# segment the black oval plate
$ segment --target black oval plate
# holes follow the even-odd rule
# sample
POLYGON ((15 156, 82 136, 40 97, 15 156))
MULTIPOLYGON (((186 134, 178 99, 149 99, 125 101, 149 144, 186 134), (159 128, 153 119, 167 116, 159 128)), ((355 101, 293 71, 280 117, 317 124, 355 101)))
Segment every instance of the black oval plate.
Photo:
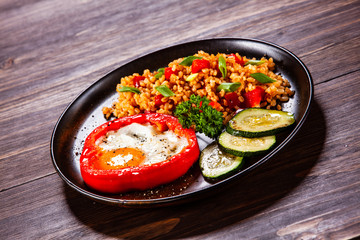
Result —
MULTIPOLYGON (((313 83, 310 73, 298 57, 284 48, 268 42, 250 39, 219 38, 221 39, 209 39, 185 43, 159 50, 136 59, 118 68, 96 82, 77 97, 65 110, 56 124, 51 139, 51 155, 53 164, 60 177, 72 188, 96 201, 130 207, 157 206, 176 204, 202 197, 208 194, 215 193, 220 187, 237 179, 266 161, 288 143, 301 127, 307 116, 313 95, 313 83), (152 71, 165 66, 175 59, 192 55, 200 50, 210 53, 233 53, 237 52, 250 58, 272 57, 276 65, 276 72, 290 81, 292 90, 295 90, 295 96, 291 100, 283 105, 283 110, 293 113, 296 119, 296 126, 278 140, 277 146, 266 155, 249 161, 241 171, 221 181, 211 183, 205 180, 200 173, 199 167, 195 164, 186 175, 172 183, 147 191, 113 195, 109 195, 97 192, 87 187, 84 183, 80 173, 79 160, 85 138, 97 126, 105 122, 102 112, 102 107, 111 105, 117 98, 116 86, 119 82, 121 77, 135 73, 142 73, 145 68, 152 71)), ((211 140, 199 135, 199 145, 202 150, 211 140)))

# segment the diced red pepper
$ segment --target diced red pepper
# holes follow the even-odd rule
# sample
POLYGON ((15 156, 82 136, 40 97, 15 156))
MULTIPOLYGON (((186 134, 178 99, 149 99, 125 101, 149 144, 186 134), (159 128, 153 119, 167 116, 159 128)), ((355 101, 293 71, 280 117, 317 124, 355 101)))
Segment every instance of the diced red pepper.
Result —
POLYGON ((243 94, 244 100, 244 104, 246 108, 256 107, 260 107, 260 104, 261 102, 264 98, 265 94, 265 90, 259 86, 254 89, 254 90, 247 92, 243 94))
POLYGON ((221 105, 217 102, 213 101, 209 103, 210 106, 219 111, 221 107, 221 105))
POLYGON ((229 93, 224 96, 227 101, 229 107, 231 108, 235 108, 235 106, 240 106, 241 103, 238 97, 238 94, 235 92, 231 92, 233 93, 229 93))
POLYGON ((165 79, 169 80, 171 75, 173 74, 177 75, 178 74, 178 70, 173 71, 171 67, 166 67, 164 71, 165 79))
POLYGON ((228 57, 234 57, 235 58, 235 62, 241 65, 242 66, 244 66, 245 63, 244 60, 239 58, 236 54, 232 53, 233 54, 229 54, 228 57))
MULTIPOLYGON (((212 101, 209 103, 209 107, 210 106, 215 109, 219 111, 221 106, 218 102, 212 101)), ((199 106, 200 109, 202 106, 202 101, 200 101, 199 106)), ((202 110, 199 111, 202 112, 202 110)))
POLYGON ((159 107, 160 106, 166 103, 162 101, 163 95, 159 94, 160 95, 156 95, 155 98, 155 106, 159 107))
POLYGON ((140 81, 144 80, 145 78, 145 76, 134 76, 133 81, 134 86, 136 87, 140 87, 140 81))
MULTIPOLYGON (((140 114, 127 117, 119 118, 101 125, 92 131, 86 139, 84 144, 84 148, 80 158, 80 169, 84 182, 90 187, 98 191, 114 194, 134 190, 146 190, 175 180, 186 173, 189 169, 197 160, 200 154, 199 147, 194 129, 183 129, 177 118, 169 115, 154 113, 147 114, 140 114), (124 166, 120 168, 98 168, 99 157, 103 154, 96 143, 98 139, 104 136, 111 131, 115 131, 131 123, 148 124, 159 126, 167 126, 162 129, 168 129, 173 132, 178 136, 187 138, 188 145, 181 150, 181 152, 163 161, 148 165, 136 165, 136 162, 130 166, 124 166)), ((117 149, 120 151, 123 149, 117 149)))
POLYGON ((195 59, 194 61, 193 59, 192 66, 192 73, 197 73, 201 71, 202 69, 206 68, 210 68, 210 62, 208 60, 204 59, 195 59))

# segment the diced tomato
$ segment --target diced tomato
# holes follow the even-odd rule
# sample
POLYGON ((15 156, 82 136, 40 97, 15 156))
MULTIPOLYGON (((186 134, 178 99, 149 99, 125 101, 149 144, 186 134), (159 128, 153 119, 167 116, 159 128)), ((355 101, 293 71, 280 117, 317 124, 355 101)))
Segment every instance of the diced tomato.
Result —
POLYGON ((156 95, 155 98, 155 106, 159 107, 160 106, 164 104, 165 102, 162 101, 163 95, 159 94, 160 95, 156 95))
POLYGON ((239 58, 236 54, 232 53, 233 54, 228 55, 228 57, 234 57, 235 58, 235 62, 241 65, 242 67, 245 63, 244 60, 239 58))
POLYGON ((210 62, 208 60, 204 59, 195 59, 194 61, 193 59, 192 66, 192 73, 197 73, 201 71, 202 69, 206 68, 210 68, 210 62))
POLYGON ((178 70, 173 71, 171 67, 166 67, 164 71, 165 79, 169 80, 171 75, 173 74, 177 75, 178 74, 178 70))
POLYGON ((241 104, 239 99, 237 93, 233 92, 231 93, 229 93, 224 96, 227 101, 229 107, 231 108, 235 108, 235 106, 240 106, 240 104, 241 104))
POLYGON ((210 106, 219 111, 221 106, 218 102, 213 101, 209 103, 210 106))
POLYGON ((260 107, 260 104, 261 102, 264 98, 265 94, 265 90, 259 86, 254 89, 254 90, 247 92, 243 94, 245 106, 247 108, 256 107, 260 107))
POLYGON ((134 76, 133 81, 133 83, 135 87, 139 87, 140 85, 140 81, 144 80, 146 78, 143 76, 134 76))

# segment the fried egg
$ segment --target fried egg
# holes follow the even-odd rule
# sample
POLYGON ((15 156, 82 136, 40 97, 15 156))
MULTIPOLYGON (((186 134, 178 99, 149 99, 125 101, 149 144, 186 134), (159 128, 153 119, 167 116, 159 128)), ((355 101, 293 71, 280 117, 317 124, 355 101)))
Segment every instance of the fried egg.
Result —
POLYGON ((99 153, 98 161, 94 164, 97 169, 117 169, 134 166, 149 165, 164 161, 173 156, 181 152, 188 144, 187 138, 177 136, 174 132, 169 130, 162 132, 159 131, 150 124, 143 124, 133 123, 119 129, 116 131, 110 131, 104 136, 98 139, 96 143, 99 153))

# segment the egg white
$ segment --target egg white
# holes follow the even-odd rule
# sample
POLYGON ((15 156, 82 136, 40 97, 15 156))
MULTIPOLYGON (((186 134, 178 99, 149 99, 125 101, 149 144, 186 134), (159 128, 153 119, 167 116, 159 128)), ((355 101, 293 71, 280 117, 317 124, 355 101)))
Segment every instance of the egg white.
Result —
MULTIPOLYGON (((181 152, 183 148, 187 146, 188 144, 186 137, 178 137, 173 131, 169 131, 160 132, 150 124, 143 124, 133 123, 124 127, 123 127, 116 131, 110 131, 103 137, 98 139, 96 143, 103 151, 112 151, 121 148, 133 148, 138 149, 145 153, 145 159, 141 165, 149 165, 164 161, 172 156, 181 152)), ((114 166, 119 165, 123 165, 132 159, 132 155, 130 154, 124 156, 114 156, 109 163, 114 166)))

